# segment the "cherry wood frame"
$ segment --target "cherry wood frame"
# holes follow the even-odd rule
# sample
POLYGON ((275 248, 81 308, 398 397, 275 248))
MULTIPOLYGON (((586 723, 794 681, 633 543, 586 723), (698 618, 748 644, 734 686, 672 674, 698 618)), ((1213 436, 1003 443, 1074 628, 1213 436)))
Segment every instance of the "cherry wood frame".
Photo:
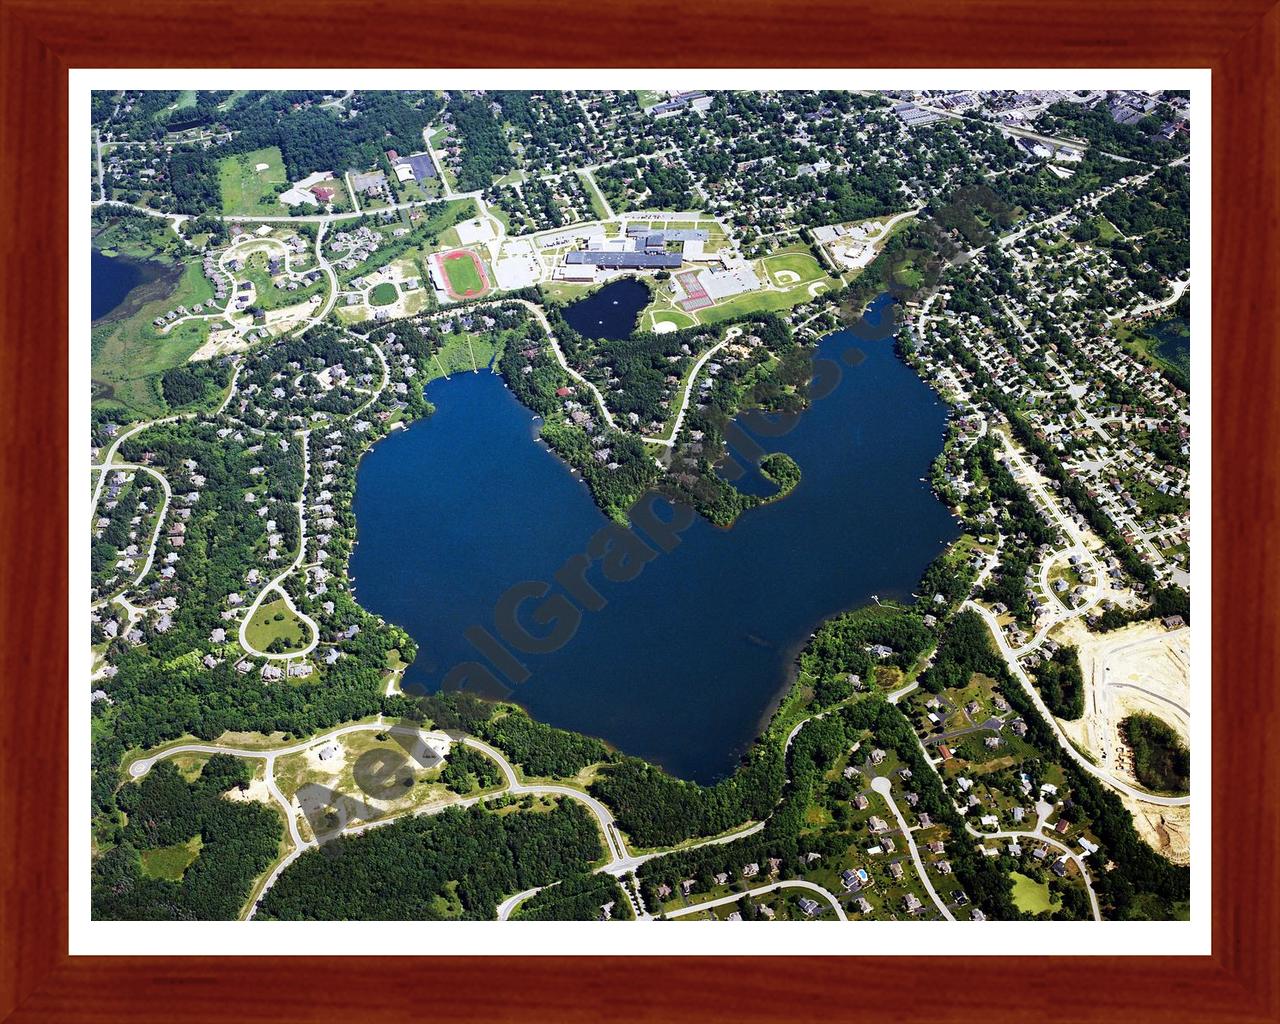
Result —
POLYGON ((1280 9, 1270 0, 1141 0, 1120 6, 1103 0, 895 0, 874 6, 862 0, 735 1, 724 8, 665 0, 582 5, 568 1, 396 5, 355 0, 281 0, 243 10, 211 0, 0 0, 0 52, 5 84, 0 107, 0 236, 3 240, 0 364, 0 869, 0 1018, 12 1021, 400 1021, 419 1014, 458 1020, 810 1020, 870 1016, 891 1020, 1268 1021, 1280 1019, 1277 772, 1265 744, 1276 724, 1277 483, 1277 262, 1280 9), (67 519, 67 69, 73 67, 360 67, 503 66, 596 67, 632 61, 690 67, 946 67, 1211 67, 1213 127, 1214 730, 1213 954, 1194 958, 803 958, 770 963, 740 958, 98 958, 67 955, 67 519))

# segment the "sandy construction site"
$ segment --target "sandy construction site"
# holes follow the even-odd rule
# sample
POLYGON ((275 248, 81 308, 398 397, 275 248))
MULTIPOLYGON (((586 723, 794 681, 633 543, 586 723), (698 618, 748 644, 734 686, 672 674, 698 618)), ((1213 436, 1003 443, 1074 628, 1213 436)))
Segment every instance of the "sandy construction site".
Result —
POLYGON ((1072 620, 1056 632, 1055 638, 1078 647, 1085 688, 1085 713, 1077 723, 1061 722, 1064 731, 1106 769, 1134 783, 1129 752, 1120 735, 1120 721, 1136 712, 1149 713, 1169 724, 1190 747, 1189 688, 1190 627, 1167 631, 1157 622, 1140 623, 1109 633, 1090 633, 1080 620, 1072 620))

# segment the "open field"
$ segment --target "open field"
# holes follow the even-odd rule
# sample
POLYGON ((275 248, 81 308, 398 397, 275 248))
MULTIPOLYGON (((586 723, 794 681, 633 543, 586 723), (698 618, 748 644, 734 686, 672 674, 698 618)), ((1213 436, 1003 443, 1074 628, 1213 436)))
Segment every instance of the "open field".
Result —
POLYGON ((379 306, 389 305, 398 299, 398 290, 394 284, 387 282, 382 282, 372 288, 369 294, 370 305, 379 306))
POLYGON ((657 329, 662 324, 670 324, 676 330, 688 328, 696 325, 697 321, 693 316, 676 310, 665 310, 663 311, 654 311, 649 315, 653 329, 657 329))
POLYGON ((585 296, 596 289, 599 285, 559 281, 541 282, 538 287, 544 298, 548 301, 556 303, 569 303, 585 296))
POLYGON ((185 871, 196 859, 203 844, 201 836, 197 835, 186 842, 165 847, 144 850, 140 852, 142 873, 146 877, 176 881, 181 880, 185 871))
POLYGON ((281 153, 278 147, 272 146, 227 157, 219 161, 219 179, 223 214, 281 213, 282 208, 276 199, 276 186, 287 183, 281 153))
POLYGON ((826 275, 816 259, 806 250, 799 246, 765 257, 760 260, 768 278, 773 284, 785 287, 823 279, 826 275))
POLYGON ((498 353, 499 347, 495 342, 492 335, 484 334, 480 335, 465 333, 445 335, 444 343, 434 358, 424 368, 428 381, 447 375, 477 370, 484 371, 498 353))
MULTIPOLYGON (((405 737, 366 731, 344 735, 333 741, 317 743, 305 751, 279 758, 276 763, 275 779, 285 798, 303 811, 300 829, 305 837, 312 837, 311 819, 316 819, 322 832, 358 821, 370 821, 413 810, 426 804, 453 799, 452 795, 438 780, 443 760, 436 755, 441 752, 415 739, 408 751, 402 744, 412 742, 405 737), (370 794, 355 779, 357 764, 366 764, 379 754, 384 755, 384 763, 405 763, 392 778, 379 777, 380 789, 370 794), (327 820, 336 803, 343 804, 343 820, 327 820), (341 793, 353 799, 349 804, 333 800, 332 793, 341 793)), ((369 778, 361 776, 367 786, 369 778)))
POLYGON ((249 642, 256 650, 267 651, 276 640, 283 640, 285 645, 282 653, 304 647, 309 637, 307 629, 282 598, 262 604, 250 622, 245 633, 249 642))
POLYGON ((774 312, 786 310, 807 301, 815 295, 836 286, 834 279, 827 279, 805 283, 779 291, 764 290, 737 295, 709 307, 699 310, 699 318, 702 323, 712 323, 746 313, 774 312))
POLYGON ((1038 883, 1031 878, 1018 872, 1011 872, 1013 883, 1012 898, 1018 909, 1026 913, 1036 914, 1051 910, 1058 904, 1051 899, 1048 883, 1044 882, 1038 883))

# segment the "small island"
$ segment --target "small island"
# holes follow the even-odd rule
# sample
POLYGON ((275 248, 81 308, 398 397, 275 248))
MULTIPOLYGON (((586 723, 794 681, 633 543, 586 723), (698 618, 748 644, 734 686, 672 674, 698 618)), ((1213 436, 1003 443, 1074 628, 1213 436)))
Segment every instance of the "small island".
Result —
POLYGON ((800 467, 793 458, 785 453, 779 452, 766 455, 759 461, 759 467, 762 474, 780 489, 769 500, 775 500, 783 497, 790 493, 800 481, 801 475, 800 467))

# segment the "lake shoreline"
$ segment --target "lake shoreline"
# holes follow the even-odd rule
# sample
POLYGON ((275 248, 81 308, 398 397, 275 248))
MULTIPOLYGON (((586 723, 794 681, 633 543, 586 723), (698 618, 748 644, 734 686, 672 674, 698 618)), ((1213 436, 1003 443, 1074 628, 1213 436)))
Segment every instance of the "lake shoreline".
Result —
MULTIPOLYGON (((708 784, 730 775, 796 681, 796 657, 822 622, 867 605, 873 594, 907 599, 927 565, 955 539, 955 521, 924 481, 945 432, 948 410, 886 341, 857 343, 871 353, 836 394, 811 404, 781 444, 803 468, 803 483, 782 500, 757 505, 726 530, 697 517, 671 553, 657 553, 633 583, 607 584, 595 562, 590 575, 606 602, 603 610, 578 609, 581 621, 562 651, 517 657, 531 673, 508 697, 542 722, 597 738, 683 778, 708 784), (865 529, 892 542, 859 543, 865 529), (920 526, 904 532, 900 521, 920 526)), ((354 503, 360 537, 349 569, 360 577, 360 604, 413 634, 422 652, 406 673, 405 685, 438 689, 445 669, 484 658, 462 638, 472 626, 494 632, 495 600, 518 579, 556 581, 555 571, 607 523, 579 475, 537 437, 539 423, 499 376, 467 374, 430 382, 428 396, 437 413, 387 444, 375 444, 361 461, 354 503), (528 456, 540 448, 555 456, 556 467, 528 456)), ((815 355, 848 344, 850 337, 834 331, 815 346, 815 355)), ((529 599, 521 614, 536 613, 541 601, 529 599)))

